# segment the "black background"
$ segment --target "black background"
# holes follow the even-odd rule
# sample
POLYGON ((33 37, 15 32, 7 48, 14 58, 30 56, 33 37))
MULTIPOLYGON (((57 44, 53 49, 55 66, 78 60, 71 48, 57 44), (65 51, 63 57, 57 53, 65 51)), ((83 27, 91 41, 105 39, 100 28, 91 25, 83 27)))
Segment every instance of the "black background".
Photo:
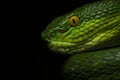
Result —
POLYGON ((53 1, 49 0, 51 1, 47 1, 43 0, 45 1, 36 2, 34 2, 38 4, 31 4, 32 8, 31 13, 33 14, 29 16, 32 17, 32 62, 33 68, 32 66, 33 73, 32 71, 33 75, 32 73, 33 77, 33 80, 62 80, 61 69, 61 67, 66 59, 68 58, 68 56, 58 55, 55 53, 49 50, 47 46, 43 41, 41 38, 41 33, 45 28, 51 21, 52 19, 65 14, 72 10, 73 10, 78 7, 91 2, 96 1, 98 0, 95 0, 65 0, 61 1, 61 0, 58 1, 58 0, 53 1))

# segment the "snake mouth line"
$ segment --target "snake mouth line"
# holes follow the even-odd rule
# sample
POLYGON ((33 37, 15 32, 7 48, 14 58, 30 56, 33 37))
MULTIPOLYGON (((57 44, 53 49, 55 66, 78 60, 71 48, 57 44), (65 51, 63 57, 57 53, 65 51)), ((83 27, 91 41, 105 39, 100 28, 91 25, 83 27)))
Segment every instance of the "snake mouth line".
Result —
POLYGON ((76 45, 75 43, 65 42, 53 41, 48 44, 49 49, 53 51, 58 53, 62 53, 69 52, 70 51, 70 47, 72 47, 76 45))
POLYGON ((68 47, 75 46, 75 43, 65 42, 53 41, 51 42, 50 42, 49 46, 54 47, 58 47, 59 48, 64 47, 64 48, 68 47))

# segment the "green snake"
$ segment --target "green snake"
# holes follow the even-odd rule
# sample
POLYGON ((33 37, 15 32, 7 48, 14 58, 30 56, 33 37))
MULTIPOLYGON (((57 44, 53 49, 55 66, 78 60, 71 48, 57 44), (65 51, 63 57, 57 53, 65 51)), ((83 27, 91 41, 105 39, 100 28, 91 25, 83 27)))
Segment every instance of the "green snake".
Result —
POLYGON ((47 43, 49 48, 56 53, 64 55, 71 55, 71 57, 66 61, 64 66, 63 67, 64 80, 120 80, 120 31, 120 0, 102 0, 96 2, 90 3, 82 6, 66 14, 56 18, 50 23, 42 33, 41 35, 43 39, 48 42, 47 43))

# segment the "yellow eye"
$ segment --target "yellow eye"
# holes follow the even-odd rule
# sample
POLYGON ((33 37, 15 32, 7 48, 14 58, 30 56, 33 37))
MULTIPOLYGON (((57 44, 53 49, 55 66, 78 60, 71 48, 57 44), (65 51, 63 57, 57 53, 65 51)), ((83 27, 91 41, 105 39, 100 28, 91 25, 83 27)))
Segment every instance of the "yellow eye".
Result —
POLYGON ((69 18, 69 24, 72 26, 74 26, 78 24, 79 22, 79 17, 77 16, 73 16, 69 18))

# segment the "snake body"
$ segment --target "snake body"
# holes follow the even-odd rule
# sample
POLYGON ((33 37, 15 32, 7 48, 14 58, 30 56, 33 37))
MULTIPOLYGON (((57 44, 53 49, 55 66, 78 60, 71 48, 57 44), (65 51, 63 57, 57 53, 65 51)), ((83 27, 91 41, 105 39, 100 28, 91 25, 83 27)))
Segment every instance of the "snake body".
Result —
POLYGON ((65 80, 120 80, 120 46, 120 0, 101 0, 103 1, 99 1, 92 3, 87 4, 76 9, 62 16, 55 18, 47 27, 42 33, 41 35, 43 39, 47 41, 48 43, 49 48, 53 51, 60 54, 65 54, 67 55, 72 54, 72 56, 66 61, 64 66, 63 69, 65 77, 65 80))

